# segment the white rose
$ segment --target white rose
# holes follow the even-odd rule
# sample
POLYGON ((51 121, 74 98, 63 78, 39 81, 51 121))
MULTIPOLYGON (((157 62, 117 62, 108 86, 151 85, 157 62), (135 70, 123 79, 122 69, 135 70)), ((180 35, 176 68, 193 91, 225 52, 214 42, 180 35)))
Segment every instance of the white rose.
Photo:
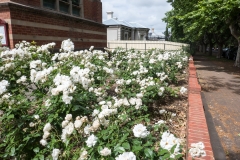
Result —
POLYGON ((105 156, 111 155, 111 150, 108 148, 106 147, 100 151, 100 155, 105 156))
POLYGON ((52 156, 53 160, 57 160, 60 153, 60 150, 58 149, 53 149, 52 154, 52 156))
POLYGON ((75 120, 74 125, 76 129, 78 129, 82 126, 83 122, 80 120, 75 120))
POLYGON ((34 115, 35 120, 36 119, 39 119, 39 115, 34 115))
POLYGON ((62 122, 62 128, 64 128, 68 125, 69 121, 65 120, 62 122))
POLYGON ((97 139, 98 139, 96 136, 92 135, 90 136, 89 136, 86 142, 86 143, 88 147, 92 147, 97 143, 97 139))
POLYGON ((46 146, 48 144, 46 140, 45 139, 41 139, 43 140, 40 140, 40 144, 44 146, 46 146))
POLYGON ((80 160, 84 160, 88 159, 88 153, 85 149, 84 152, 83 150, 79 158, 77 159, 80 160))
POLYGON ((43 132, 47 132, 48 130, 48 133, 51 129, 51 125, 52 124, 48 123, 44 126, 43 132))
POLYGON ((72 114, 68 114, 65 116, 65 120, 70 121, 71 121, 72 117, 72 114))
POLYGON ((119 156, 114 159, 116 160, 136 160, 136 157, 133 152, 125 152, 119 155, 119 156))
POLYGON ((147 137, 150 133, 151 132, 147 131, 146 126, 145 126, 141 124, 138 124, 134 126, 133 131, 135 137, 138 137, 143 138, 147 137))
POLYGON ((50 135, 50 132, 44 132, 43 139, 47 139, 50 135))
POLYGON ((74 125, 71 121, 65 128, 67 134, 70 135, 73 133, 74 129, 74 125))
POLYGON ((98 119, 94 121, 92 125, 93 129, 96 130, 100 127, 100 123, 98 119))
POLYGON ((21 74, 20 70, 19 72, 18 70, 16 73, 17 76, 20 76, 21 74))
POLYGON ((35 125, 35 123, 31 122, 29 124, 30 127, 34 127, 35 125))

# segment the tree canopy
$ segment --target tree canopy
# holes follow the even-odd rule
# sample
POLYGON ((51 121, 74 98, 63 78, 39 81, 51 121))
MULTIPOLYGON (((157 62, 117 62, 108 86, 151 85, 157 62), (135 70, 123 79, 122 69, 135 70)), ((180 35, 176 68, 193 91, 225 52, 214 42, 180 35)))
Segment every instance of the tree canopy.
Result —
MULTIPOLYGON (((175 0, 167 0, 172 5, 173 9, 166 13, 166 17, 163 20, 168 23, 169 28, 171 28, 172 38, 174 41, 191 42, 200 42, 203 38, 207 38, 209 43, 217 43, 218 45, 222 45, 225 43, 222 41, 226 41, 230 34, 238 41, 238 44, 240 44, 240 0, 193 0, 189 1, 175 0)), ((238 56, 236 62, 239 67, 240 56, 238 56)))

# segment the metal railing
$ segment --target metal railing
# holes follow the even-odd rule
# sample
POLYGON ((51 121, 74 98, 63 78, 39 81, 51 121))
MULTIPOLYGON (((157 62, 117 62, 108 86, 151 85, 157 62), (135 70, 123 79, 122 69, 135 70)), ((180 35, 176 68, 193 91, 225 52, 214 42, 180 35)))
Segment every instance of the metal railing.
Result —
POLYGON ((122 48, 129 49, 134 49, 142 51, 146 51, 150 49, 154 49, 155 48, 165 50, 178 50, 183 48, 181 47, 189 47, 189 44, 181 43, 172 42, 166 41, 109 41, 107 42, 108 48, 112 49, 120 47, 122 48))

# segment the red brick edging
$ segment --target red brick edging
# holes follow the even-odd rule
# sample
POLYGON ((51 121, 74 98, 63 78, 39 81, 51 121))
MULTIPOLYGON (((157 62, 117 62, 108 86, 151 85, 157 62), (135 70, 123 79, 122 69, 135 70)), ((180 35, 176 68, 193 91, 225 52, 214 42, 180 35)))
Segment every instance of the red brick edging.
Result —
MULTIPOLYGON (((210 141, 209 133, 207 125, 203 107, 201 96, 201 87, 199 84, 197 79, 196 68, 194 65, 194 62, 192 56, 189 61, 189 71, 188 92, 188 102, 189 106, 188 110, 187 131, 187 151, 191 148, 191 144, 194 143, 203 142, 205 147, 204 149, 206 152, 206 156, 198 158, 193 158, 196 160, 214 160, 214 158, 212 148, 210 141)), ((189 153, 187 152, 187 160, 191 160, 193 159, 189 153)))

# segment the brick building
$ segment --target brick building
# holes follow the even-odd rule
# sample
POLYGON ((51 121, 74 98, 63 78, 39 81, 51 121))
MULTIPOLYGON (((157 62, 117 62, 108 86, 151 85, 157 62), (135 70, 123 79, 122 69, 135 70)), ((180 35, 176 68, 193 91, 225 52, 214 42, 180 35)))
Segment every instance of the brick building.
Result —
POLYGON ((23 40, 30 41, 28 42, 35 41, 38 45, 45 44, 51 42, 56 42, 56 48, 60 48, 61 41, 69 38, 73 41, 75 45, 75 49, 80 49, 89 48, 92 44, 96 48, 101 48, 106 47, 107 41, 107 30, 106 26, 102 24, 102 4, 101 0, 0 0, 0 20, 4 21, 8 24, 9 46, 12 49, 16 43, 23 40))

